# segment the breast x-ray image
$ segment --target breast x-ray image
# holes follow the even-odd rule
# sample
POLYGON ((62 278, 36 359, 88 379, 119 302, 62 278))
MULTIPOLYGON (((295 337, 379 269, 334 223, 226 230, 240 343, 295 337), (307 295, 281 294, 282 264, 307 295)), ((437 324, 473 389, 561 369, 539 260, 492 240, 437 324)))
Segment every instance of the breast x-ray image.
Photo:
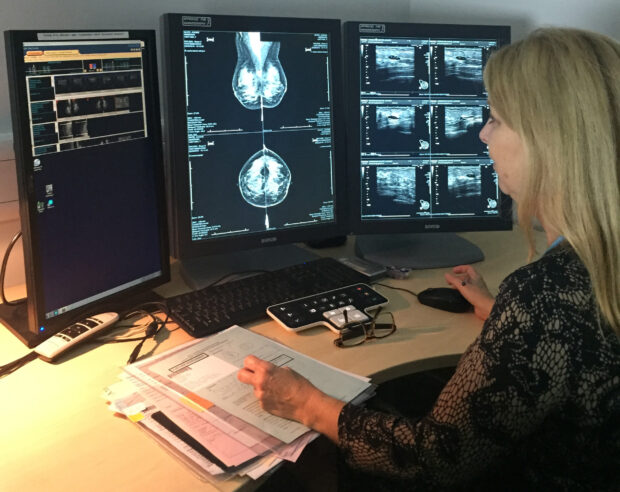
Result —
POLYGON ((460 137, 466 134, 471 127, 481 127, 483 123, 483 119, 482 108, 479 106, 466 106, 462 107, 456 106, 447 106, 445 109, 445 125, 444 130, 446 138, 453 139, 460 137))
POLYGON ((274 229, 315 220, 333 220, 333 200, 331 148, 329 137, 318 138, 331 133, 331 105, 329 97, 329 50, 321 33, 268 33, 236 31, 191 31, 186 45, 188 148, 191 162, 193 211, 197 237, 201 239, 210 235, 274 229), (312 197, 302 196, 304 187, 310 187, 316 191, 312 197))
POLYGON ((444 54, 445 74, 451 76, 455 76, 460 79, 472 81, 480 81, 482 78, 482 52, 480 48, 467 48, 453 47, 451 48, 445 48, 444 54))
POLYGON ((287 79, 279 59, 280 42, 261 41, 259 32, 237 32, 235 41, 237 53, 237 61, 233 76, 232 87, 236 97, 242 105, 248 109, 272 108, 278 105, 284 96, 287 89, 287 79))
POLYGON ((376 183, 377 194, 381 197, 386 197, 391 198, 393 202, 398 204, 413 205, 416 199, 415 187, 416 179, 416 172, 414 167, 409 166, 407 167, 381 167, 377 169, 377 185, 376 183))
POLYGON ((265 208, 277 205, 286 199, 291 181, 291 173, 283 159, 276 153, 264 147, 251 156, 243 166, 239 174, 239 189, 245 201, 254 207, 265 208))
POLYGON ((403 134, 410 135, 412 134, 415 127, 415 108, 408 106, 381 106, 377 108, 376 117, 376 125, 379 130, 392 130, 403 134))

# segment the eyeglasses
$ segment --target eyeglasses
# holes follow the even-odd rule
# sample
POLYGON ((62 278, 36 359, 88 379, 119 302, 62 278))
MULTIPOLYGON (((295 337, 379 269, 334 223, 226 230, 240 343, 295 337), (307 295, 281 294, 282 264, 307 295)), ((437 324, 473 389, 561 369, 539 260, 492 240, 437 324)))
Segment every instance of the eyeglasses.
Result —
POLYGON ((345 320, 345 325, 340 331, 340 336, 334 340, 334 344, 339 347, 345 348, 359 345, 370 339, 378 338, 384 338, 392 334, 397 330, 392 312, 382 312, 382 307, 378 307, 371 320, 363 323, 356 322, 349 324, 346 309, 343 313, 345 320))

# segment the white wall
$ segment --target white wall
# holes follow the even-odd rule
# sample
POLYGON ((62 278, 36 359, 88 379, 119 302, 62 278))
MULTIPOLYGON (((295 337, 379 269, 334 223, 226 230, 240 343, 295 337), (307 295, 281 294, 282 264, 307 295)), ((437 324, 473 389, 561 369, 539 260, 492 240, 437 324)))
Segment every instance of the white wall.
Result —
MULTIPOLYGON (((536 27, 547 25, 562 25, 594 30, 617 38, 620 34, 620 0, 521 0, 517 2, 501 2, 497 0, 210 0, 55 0, 0 0, 0 27, 2 31, 12 29, 158 29, 160 14, 167 12, 244 15, 323 17, 362 21, 502 24, 511 26, 513 39, 520 39, 536 27)), ((11 147, 11 128, 4 47, 4 38, 0 38, 0 259, 8 242, 19 226, 13 154, 11 147)), ((8 285, 23 282, 23 268, 19 263, 20 249, 17 248, 9 265, 8 285)))

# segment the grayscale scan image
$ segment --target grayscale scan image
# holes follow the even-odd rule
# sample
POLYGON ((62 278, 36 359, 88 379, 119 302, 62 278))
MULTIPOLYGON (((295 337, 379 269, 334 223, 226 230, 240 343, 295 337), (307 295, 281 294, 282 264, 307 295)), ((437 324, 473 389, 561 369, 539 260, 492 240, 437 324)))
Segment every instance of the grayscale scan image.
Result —
POLYGON ((232 84, 234 94, 242 105, 248 109, 254 110, 262 107, 273 108, 280 103, 287 89, 287 80, 279 59, 280 43, 260 41, 260 32, 237 32, 236 37, 237 63, 234 72, 232 84))
POLYGON ((239 174, 239 188, 244 199, 251 205, 256 207, 265 208, 277 205, 286 199, 291 181, 291 174, 289 168, 280 156, 267 148, 263 148, 250 157, 243 166, 239 174))
POLYGON ((414 47, 390 46, 376 46, 376 69, 381 75, 382 80, 387 81, 410 82, 414 77, 415 62, 414 61, 414 47))
POLYGON ((393 130, 403 134, 411 135, 415 127, 415 109, 412 107, 400 106, 388 107, 390 106, 377 107, 376 120, 377 129, 384 130, 393 130))
POLYGON ((479 81, 482 79, 482 51, 478 48, 446 48, 444 54, 445 71, 446 75, 452 75, 464 80, 479 81))
POLYGON ((393 203, 412 205, 416 202, 415 189, 415 168, 411 167, 385 167, 377 169, 377 192, 379 196, 392 198, 393 203))
POLYGON ((477 125, 482 125, 483 119, 482 107, 478 106, 465 106, 461 107, 445 107, 445 136, 450 139, 456 138, 466 134, 471 127, 477 125))
POLYGON ((448 169, 448 176, 447 178, 449 191, 452 197, 457 198, 469 198, 479 196, 481 195, 481 172, 479 166, 450 166, 448 169))

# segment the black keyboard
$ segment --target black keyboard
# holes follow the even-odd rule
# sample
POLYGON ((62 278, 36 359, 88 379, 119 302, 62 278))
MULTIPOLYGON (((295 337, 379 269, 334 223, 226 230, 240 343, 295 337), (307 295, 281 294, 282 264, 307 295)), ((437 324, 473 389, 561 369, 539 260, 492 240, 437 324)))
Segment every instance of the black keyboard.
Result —
POLYGON ((358 283, 369 281, 366 276, 332 258, 322 258, 315 260, 252 276, 201 289, 166 299, 170 317, 192 336, 200 337, 212 334, 235 324, 241 324, 267 317, 266 310, 268 306, 322 292, 358 283))

